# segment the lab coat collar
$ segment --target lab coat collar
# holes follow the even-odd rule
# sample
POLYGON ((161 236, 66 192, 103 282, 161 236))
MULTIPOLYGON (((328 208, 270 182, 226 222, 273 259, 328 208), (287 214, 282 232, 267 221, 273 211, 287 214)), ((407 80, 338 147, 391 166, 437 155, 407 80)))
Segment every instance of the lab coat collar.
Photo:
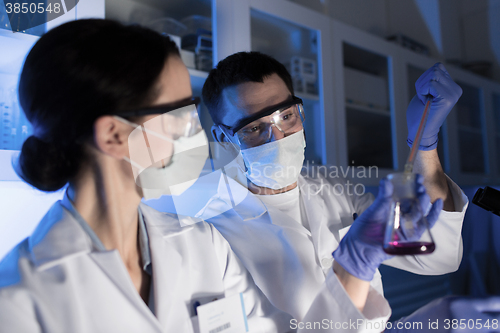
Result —
MULTIPOLYGON (((28 240, 29 248, 34 265, 39 269, 46 269, 78 255, 89 255, 102 270, 138 309, 142 314, 160 325, 156 327, 161 331, 160 327, 171 327, 172 323, 183 325, 190 316, 187 307, 177 305, 186 303, 182 297, 182 288, 172 288, 171 285, 181 285, 180 274, 182 267, 182 257, 170 240, 177 235, 191 230, 193 226, 181 227, 175 215, 170 218, 150 207, 144 204, 140 204, 150 242, 151 255, 155 293, 154 299, 156 316, 158 320, 154 320, 154 316, 140 298, 139 294, 134 290, 125 267, 120 261, 119 254, 116 250, 108 251, 93 250, 94 246, 90 237, 82 228, 68 209, 66 209, 62 202, 58 201, 50 209, 28 240)), ((178 331, 182 331, 186 328, 182 326, 178 331)))
POLYGON ((92 250, 93 244, 91 239, 79 225, 71 213, 63 207, 62 202, 58 201, 51 207, 28 240, 29 248, 34 265, 39 269, 43 269, 53 265, 67 257, 72 257, 76 255, 90 253, 92 250))

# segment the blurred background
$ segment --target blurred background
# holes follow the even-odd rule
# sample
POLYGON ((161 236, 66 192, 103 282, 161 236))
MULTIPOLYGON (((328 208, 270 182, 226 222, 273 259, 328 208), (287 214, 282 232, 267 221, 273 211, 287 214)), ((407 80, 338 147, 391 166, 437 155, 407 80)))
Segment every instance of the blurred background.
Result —
MULTIPOLYGON (((445 171, 464 191, 471 201, 476 189, 487 185, 498 189, 500 185, 500 37, 500 0, 184 0, 63 0, 61 11, 46 13, 44 19, 29 13, 8 14, 5 5, 0 7, 0 259, 19 241, 28 236, 53 202, 61 198, 62 192, 44 194, 22 183, 13 171, 11 162, 32 130, 20 109, 17 97, 18 75, 25 57, 31 47, 44 32, 66 21, 91 17, 110 18, 129 24, 141 24, 172 37, 181 49, 181 56, 189 70, 194 94, 199 96, 209 70, 220 60, 235 52, 252 50, 270 54, 286 65, 293 77, 296 94, 305 101, 307 139, 306 164, 335 166, 349 172, 349 176, 375 194, 379 178, 402 168, 408 154, 405 110, 415 92, 414 83, 424 71, 438 61, 443 62, 453 78, 463 89, 464 93, 441 130, 438 150, 445 171)), ((450 294, 482 296, 500 294, 500 219, 470 203, 463 229, 464 253, 461 267, 457 272, 442 276, 419 276, 387 267, 381 267, 386 295, 393 309, 393 320, 405 315, 435 298, 450 294)), ((204 107, 200 116, 205 130, 213 124, 204 107)))

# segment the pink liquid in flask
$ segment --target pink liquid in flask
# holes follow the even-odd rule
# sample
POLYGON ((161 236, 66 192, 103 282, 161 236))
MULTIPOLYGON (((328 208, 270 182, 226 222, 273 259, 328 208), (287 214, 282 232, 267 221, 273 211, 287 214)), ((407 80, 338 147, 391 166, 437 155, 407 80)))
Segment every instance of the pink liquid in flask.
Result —
POLYGON ((396 255, 409 255, 428 254, 432 253, 435 249, 435 244, 432 242, 423 242, 419 241, 413 242, 400 242, 394 241, 385 246, 384 245, 384 250, 387 254, 396 255))

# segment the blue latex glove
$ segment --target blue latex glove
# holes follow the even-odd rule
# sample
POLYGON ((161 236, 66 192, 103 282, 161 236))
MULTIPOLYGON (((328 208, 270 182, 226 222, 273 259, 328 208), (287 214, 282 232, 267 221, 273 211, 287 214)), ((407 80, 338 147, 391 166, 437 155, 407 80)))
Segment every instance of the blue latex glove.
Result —
MULTIPOLYGON (((353 223, 350 229, 341 241, 338 248, 333 253, 334 259, 348 272, 352 275, 360 279, 367 281, 371 281, 378 266, 384 261, 392 257, 383 251, 384 234, 390 212, 392 202, 393 186, 390 181, 385 178, 380 181, 379 192, 377 197, 370 207, 359 216, 353 223)), ((425 222, 421 217, 421 213, 426 211, 430 202, 430 198, 426 193, 423 183, 423 176, 417 175, 416 180, 417 197, 420 205, 418 227, 421 231, 420 236, 425 229, 425 222)), ((443 205, 442 200, 438 199, 433 205, 427 217, 427 222, 430 228, 434 225, 437 220, 443 205)))
POLYGON ((437 62, 435 65, 422 74, 415 84, 417 94, 411 101, 407 109, 407 119, 408 133, 407 144, 411 147, 424 110, 425 104, 428 96, 432 97, 429 114, 420 145, 419 150, 432 150, 437 147, 438 137, 438 133, 447 116, 462 94, 462 90, 459 85, 454 82, 446 70, 443 64, 437 62))

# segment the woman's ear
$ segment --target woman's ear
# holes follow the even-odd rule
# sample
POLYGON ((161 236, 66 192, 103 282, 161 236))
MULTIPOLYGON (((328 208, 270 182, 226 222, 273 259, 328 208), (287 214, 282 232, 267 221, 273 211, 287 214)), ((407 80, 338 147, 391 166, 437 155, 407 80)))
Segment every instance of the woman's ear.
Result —
POLYGON ((119 159, 123 159, 123 157, 128 156, 128 136, 133 128, 112 116, 101 116, 94 123, 94 141, 97 148, 104 153, 119 159))

